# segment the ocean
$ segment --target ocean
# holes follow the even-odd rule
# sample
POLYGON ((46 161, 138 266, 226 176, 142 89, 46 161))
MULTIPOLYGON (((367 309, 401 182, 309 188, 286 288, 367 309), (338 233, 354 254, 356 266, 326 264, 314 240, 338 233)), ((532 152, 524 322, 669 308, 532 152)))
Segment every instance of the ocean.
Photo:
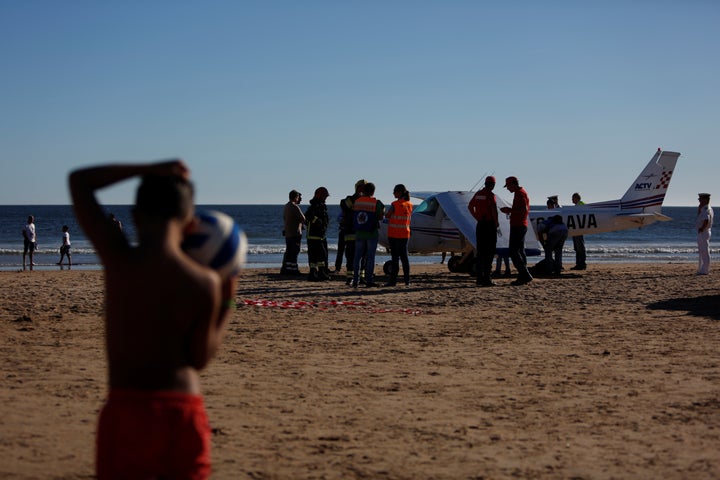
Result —
MULTIPOLYGON (((0 270, 17 270, 22 268, 22 229, 29 215, 34 215, 38 240, 38 250, 35 255, 35 269, 57 269, 62 226, 68 224, 72 246, 73 269, 102 269, 92 246, 78 226, 70 205, 13 205, 0 207, 0 270)), ((676 262, 697 262, 697 251, 694 224, 697 211, 695 207, 665 207, 662 212, 674 220, 667 222, 657 222, 645 228, 585 236, 589 263, 676 262)), ((249 242, 247 268, 280 268, 285 247, 284 239, 281 234, 283 205, 198 205, 197 209, 222 211, 234 218, 245 232, 249 242)), ((124 231, 133 240, 135 236, 129 205, 106 205, 107 212, 115 214, 123 223, 124 231)), ((340 209, 338 205, 328 205, 331 221, 328 238, 331 265, 337 253, 337 219, 340 209)), ((411 263, 439 263, 442 257, 438 255, 412 255, 411 263)), ((572 241, 567 241, 564 253, 567 265, 574 261, 572 241)), ((378 252, 378 265, 390 258, 381 246, 378 252)), ((302 267, 307 265, 306 246, 304 243, 299 262, 302 267)), ((715 257, 720 251, 719 246, 713 246, 711 241, 711 254, 715 257)), ((308 207, 304 203, 303 211, 308 207)))

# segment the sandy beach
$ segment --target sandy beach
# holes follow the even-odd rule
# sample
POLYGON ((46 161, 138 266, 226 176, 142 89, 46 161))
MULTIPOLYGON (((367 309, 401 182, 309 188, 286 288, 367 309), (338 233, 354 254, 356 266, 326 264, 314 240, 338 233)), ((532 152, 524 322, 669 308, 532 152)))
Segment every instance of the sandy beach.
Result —
MULTIPOLYGON (((237 303, 222 350, 201 377, 212 429, 214 479, 376 479, 628 479, 720 479, 720 275, 695 276, 695 264, 591 264, 589 270, 536 281, 525 287, 510 287, 510 279, 498 279, 498 287, 478 289, 469 276, 449 273, 444 265, 414 265, 412 286, 351 290, 340 280, 318 283, 280 277, 275 269, 244 270, 238 285, 237 303)), ((0 477, 7 479, 94 479, 94 434, 97 415, 107 392, 103 334, 103 271, 0 272, 0 371, 0 477)))

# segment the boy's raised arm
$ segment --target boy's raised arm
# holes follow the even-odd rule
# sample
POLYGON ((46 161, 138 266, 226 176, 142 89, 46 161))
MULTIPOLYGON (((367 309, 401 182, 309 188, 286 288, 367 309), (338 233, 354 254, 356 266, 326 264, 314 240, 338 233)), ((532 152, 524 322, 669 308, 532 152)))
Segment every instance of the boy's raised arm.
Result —
POLYGON ((88 238, 96 247, 100 256, 107 256, 111 247, 122 243, 127 244, 124 236, 115 229, 112 223, 106 216, 95 195, 96 191, 119 182, 135 177, 149 174, 175 176, 188 179, 189 175, 189 170, 182 160, 170 160, 155 163, 135 164, 113 164, 83 168, 71 172, 69 179, 69 186, 76 218, 88 238))

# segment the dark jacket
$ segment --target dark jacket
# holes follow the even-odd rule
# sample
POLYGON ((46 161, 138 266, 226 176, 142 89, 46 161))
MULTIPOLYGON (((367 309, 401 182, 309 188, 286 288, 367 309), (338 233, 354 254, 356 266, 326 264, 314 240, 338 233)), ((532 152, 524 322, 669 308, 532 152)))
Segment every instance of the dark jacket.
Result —
POLYGON ((305 216, 307 223, 307 240, 318 239, 325 239, 329 223, 329 218, 326 204, 321 199, 312 198, 310 201, 310 205, 306 211, 305 216))

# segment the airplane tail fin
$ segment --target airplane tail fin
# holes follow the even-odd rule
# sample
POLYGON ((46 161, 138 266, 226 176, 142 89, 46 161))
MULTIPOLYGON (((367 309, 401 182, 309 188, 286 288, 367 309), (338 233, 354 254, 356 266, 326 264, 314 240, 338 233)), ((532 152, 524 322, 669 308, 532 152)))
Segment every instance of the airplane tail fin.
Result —
POLYGON ((663 202, 680 153, 676 152, 663 151, 659 148, 645 168, 632 184, 620 201, 620 209, 632 209, 643 208, 646 213, 659 212, 663 202))

